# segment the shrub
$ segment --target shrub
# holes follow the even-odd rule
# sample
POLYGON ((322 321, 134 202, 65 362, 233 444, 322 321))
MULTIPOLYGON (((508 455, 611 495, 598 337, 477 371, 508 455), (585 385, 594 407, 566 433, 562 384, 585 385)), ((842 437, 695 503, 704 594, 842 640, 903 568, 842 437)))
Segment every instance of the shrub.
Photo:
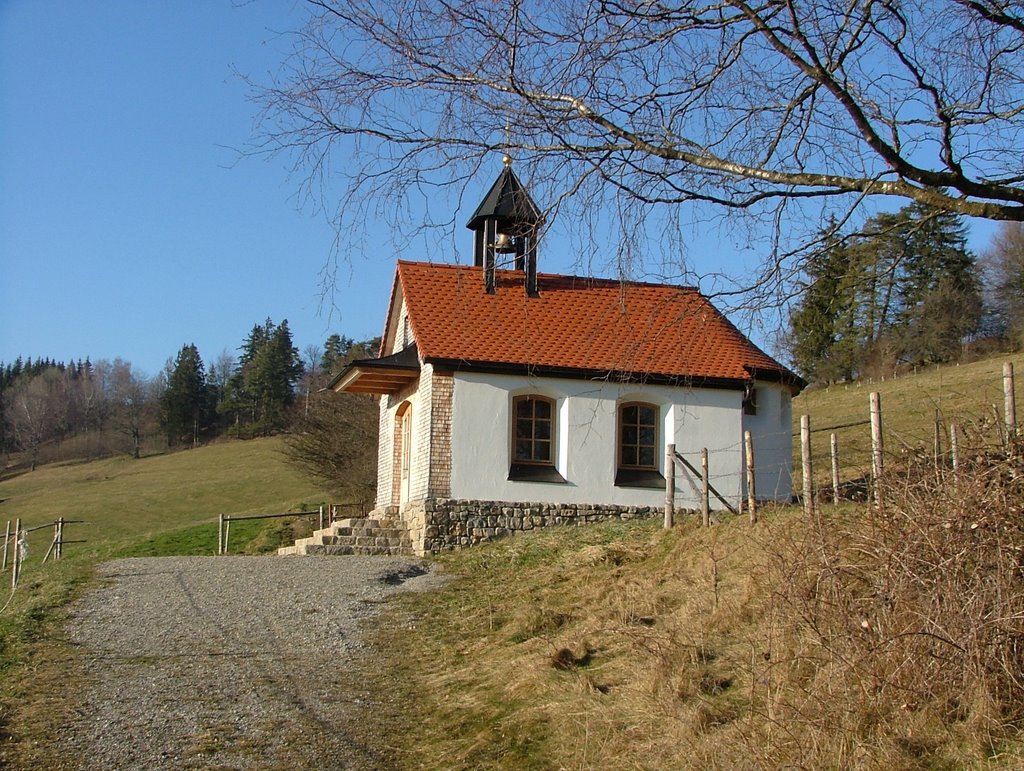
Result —
POLYGON ((1024 466, 1019 446, 1013 454, 978 459, 970 471, 956 475, 912 468, 880 509, 863 510, 854 518, 837 513, 807 529, 804 539, 776 549, 768 611, 773 692, 764 687, 752 707, 788 729, 777 738, 777 761, 791 753, 807 760, 807 747, 825 750, 830 763, 847 761, 956 763, 984 759, 1024 726, 1024 466))

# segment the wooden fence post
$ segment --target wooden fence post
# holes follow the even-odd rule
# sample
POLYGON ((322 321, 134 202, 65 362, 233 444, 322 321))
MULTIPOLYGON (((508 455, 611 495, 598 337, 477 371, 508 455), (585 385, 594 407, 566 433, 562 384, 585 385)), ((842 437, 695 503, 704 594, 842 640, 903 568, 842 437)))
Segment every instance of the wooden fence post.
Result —
POLYGON ((223 548, 223 554, 227 555, 229 548, 229 537, 231 516, 227 516, 225 519, 224 533, 223 548))
POLYGON ((218 556, 224 553, 223 535, 224 519, 224 514, 220 512, 218 520, 218 545, 217 552, 218 556))
POLYGON ((324 506, 320 504, 319 509, 319 530, 324 530, 324 506))
POLYGON ((959 464, 958 439, 958 435, 956 423, 951 422, 949 429, 949 435, 952 470, 955 476, 958 472, 959 464))
POLYGON ((707 447, 701 449, 701 477, 702 483, 701 502, 702 524, 705 528, 710 526, 710 506, 709 455, 707 447))
POLYGON ((667 446, 666 455, 665 477, 666 479, 666 493, 663 525, 664 529, 669 529, 673 528, 674 510, 675 482, 675 444, 670 442, 667 446))
POLYGON ((1003 364, 1004 408, 1006 430, 1006 434, 1008 438, 1016 435, 1016 412, 1013 363, 1008 361, 1003 364))
POLYGON ((12 590, 17 587, 19 575, 20 549, 19 546, 19 536, 21 528, 21 519, 17 518, 15 522, 14 538, 12 558, 12 590))
POLYGON ((747 473, 747 489, 748 505, 750 520, 750 524, 753 525, 757 523, 756 490, 755 492, 755 463, 753 445, 751 432, 748 430, 744 432, 744 439, 747 473))
POLYGON ((56 559, 61 559, 63 552, 63 530, 65 522, 63 516, 58 518, 57 537, 55 556, 56 559))
POLYGON ((803 480, 803 507, 805 514, 814 515, 813 484, 811 450, 810 416, 805 414, 801 416, 801 449, 803 480))
POLYGON ((4 548, 2 562, 2 570, 6 571, 8 560, 8 550, 10 538, 10 530, 11 522, 9 519, 6 524, 4 543, 4 548))
POLYGON ((882 415, 879 392, 870 392, 870 411, 872 454, 872 478, 875 502, 877 506, 881 507, 883 498, 882 492, 883 484, 882 479, 884 472, 884 452, 882 430, 882 415))
POLYGON ((840 484, 839 461, 839 449, 837 433, 833 432, 830 435, 831 477, 832 475, 833 503, 838 503, 840 499, 840 484))

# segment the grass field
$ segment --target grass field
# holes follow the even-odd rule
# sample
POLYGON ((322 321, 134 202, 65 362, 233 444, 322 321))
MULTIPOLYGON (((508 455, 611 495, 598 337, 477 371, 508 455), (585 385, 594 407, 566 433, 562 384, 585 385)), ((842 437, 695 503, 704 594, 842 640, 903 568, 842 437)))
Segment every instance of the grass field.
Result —
MULTIPOLYGON (((58 518, 85 520, 85 524, 66 527, 67 539, 84 539, 88 543, 66 547, 65 554, 101 555, 124 550, 163 533, 207 523, 215 545, 218 514, 273 513, 311 509, 327 501, 327 496, 283 460, 280 437, 247 441, 227 441, 187 451, 145 457, 139 460, 120 457, 84 463, 51 464, 0 483, 0 525, 20 517, 24 526, 32 527, 58 518)), ((30 535, 30 552, 34 555, 45 549, 52 532, 44 530, 30 535)))

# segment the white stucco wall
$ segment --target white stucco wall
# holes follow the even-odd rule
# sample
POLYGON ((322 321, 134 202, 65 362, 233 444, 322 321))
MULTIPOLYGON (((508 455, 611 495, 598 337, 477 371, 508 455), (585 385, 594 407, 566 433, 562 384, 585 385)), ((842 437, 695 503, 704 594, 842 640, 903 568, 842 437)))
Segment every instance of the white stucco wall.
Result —
POLYGON ((757 415, 744 415, 744 430, 751 430, 755 454, 755 491, 758 498, 785 501, 790 499, 792 491, 792 464, 793 444, 791 418, 791 396, 788 389, 776 384, 757 382, 757 415))
MULTIPOLYGON (((624 401, 646 401, 660 406, 661 446, 673 440, 678 451, 699 469, 700 448, 709 448, 711 483, 734 504, 744 493, 742 445, 743 420, 741 391, 584 382, 576 380, 456 373, 453 391, 451 497, 468 499, 659 506, 664 503, 664 489, 615 487, 616 459, 616 405, 624 401), (563 484, 508 480, 510 458, 511 406, 513 396, 536 393, 554 399, 558 416, 556 466, 567 482, 563 484)), ((780 436, 777 430, 755 449, 769 455, 758 469, 758 497, 768 497, 772 489, 780 489, 783 476, 788 480, 788 460, 781 472, 780 436)), ((788 395, 782 400, 778 387, 766 386, 755 423, 746 424, 756 433, 769 424, 779 426, 783 400, 787 409, 784 419, 788 426, 788 395)), ((695 508, 699 505, 686 479, 677 478, 677 506, 695 508)), ((664 473, 664 449, 659 455, 659 470, 664 473)))

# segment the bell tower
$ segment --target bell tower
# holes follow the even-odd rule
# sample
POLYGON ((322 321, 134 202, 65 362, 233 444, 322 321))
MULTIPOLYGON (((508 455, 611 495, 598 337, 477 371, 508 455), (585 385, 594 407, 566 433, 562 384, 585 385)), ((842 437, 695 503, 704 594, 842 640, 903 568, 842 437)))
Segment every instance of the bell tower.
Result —
POLYGON ((495 268, 505 268, 524 272, 526 293, 530 296, 538 296, 537 270, 537 245, 539 229, 543 219, 539 209, 512 170, 510 156, 503 157, 503 169, 467 224, 467 228, 474 232, 474 266, 483 267, 485 291, 491 295, 495 292, 495 268))

